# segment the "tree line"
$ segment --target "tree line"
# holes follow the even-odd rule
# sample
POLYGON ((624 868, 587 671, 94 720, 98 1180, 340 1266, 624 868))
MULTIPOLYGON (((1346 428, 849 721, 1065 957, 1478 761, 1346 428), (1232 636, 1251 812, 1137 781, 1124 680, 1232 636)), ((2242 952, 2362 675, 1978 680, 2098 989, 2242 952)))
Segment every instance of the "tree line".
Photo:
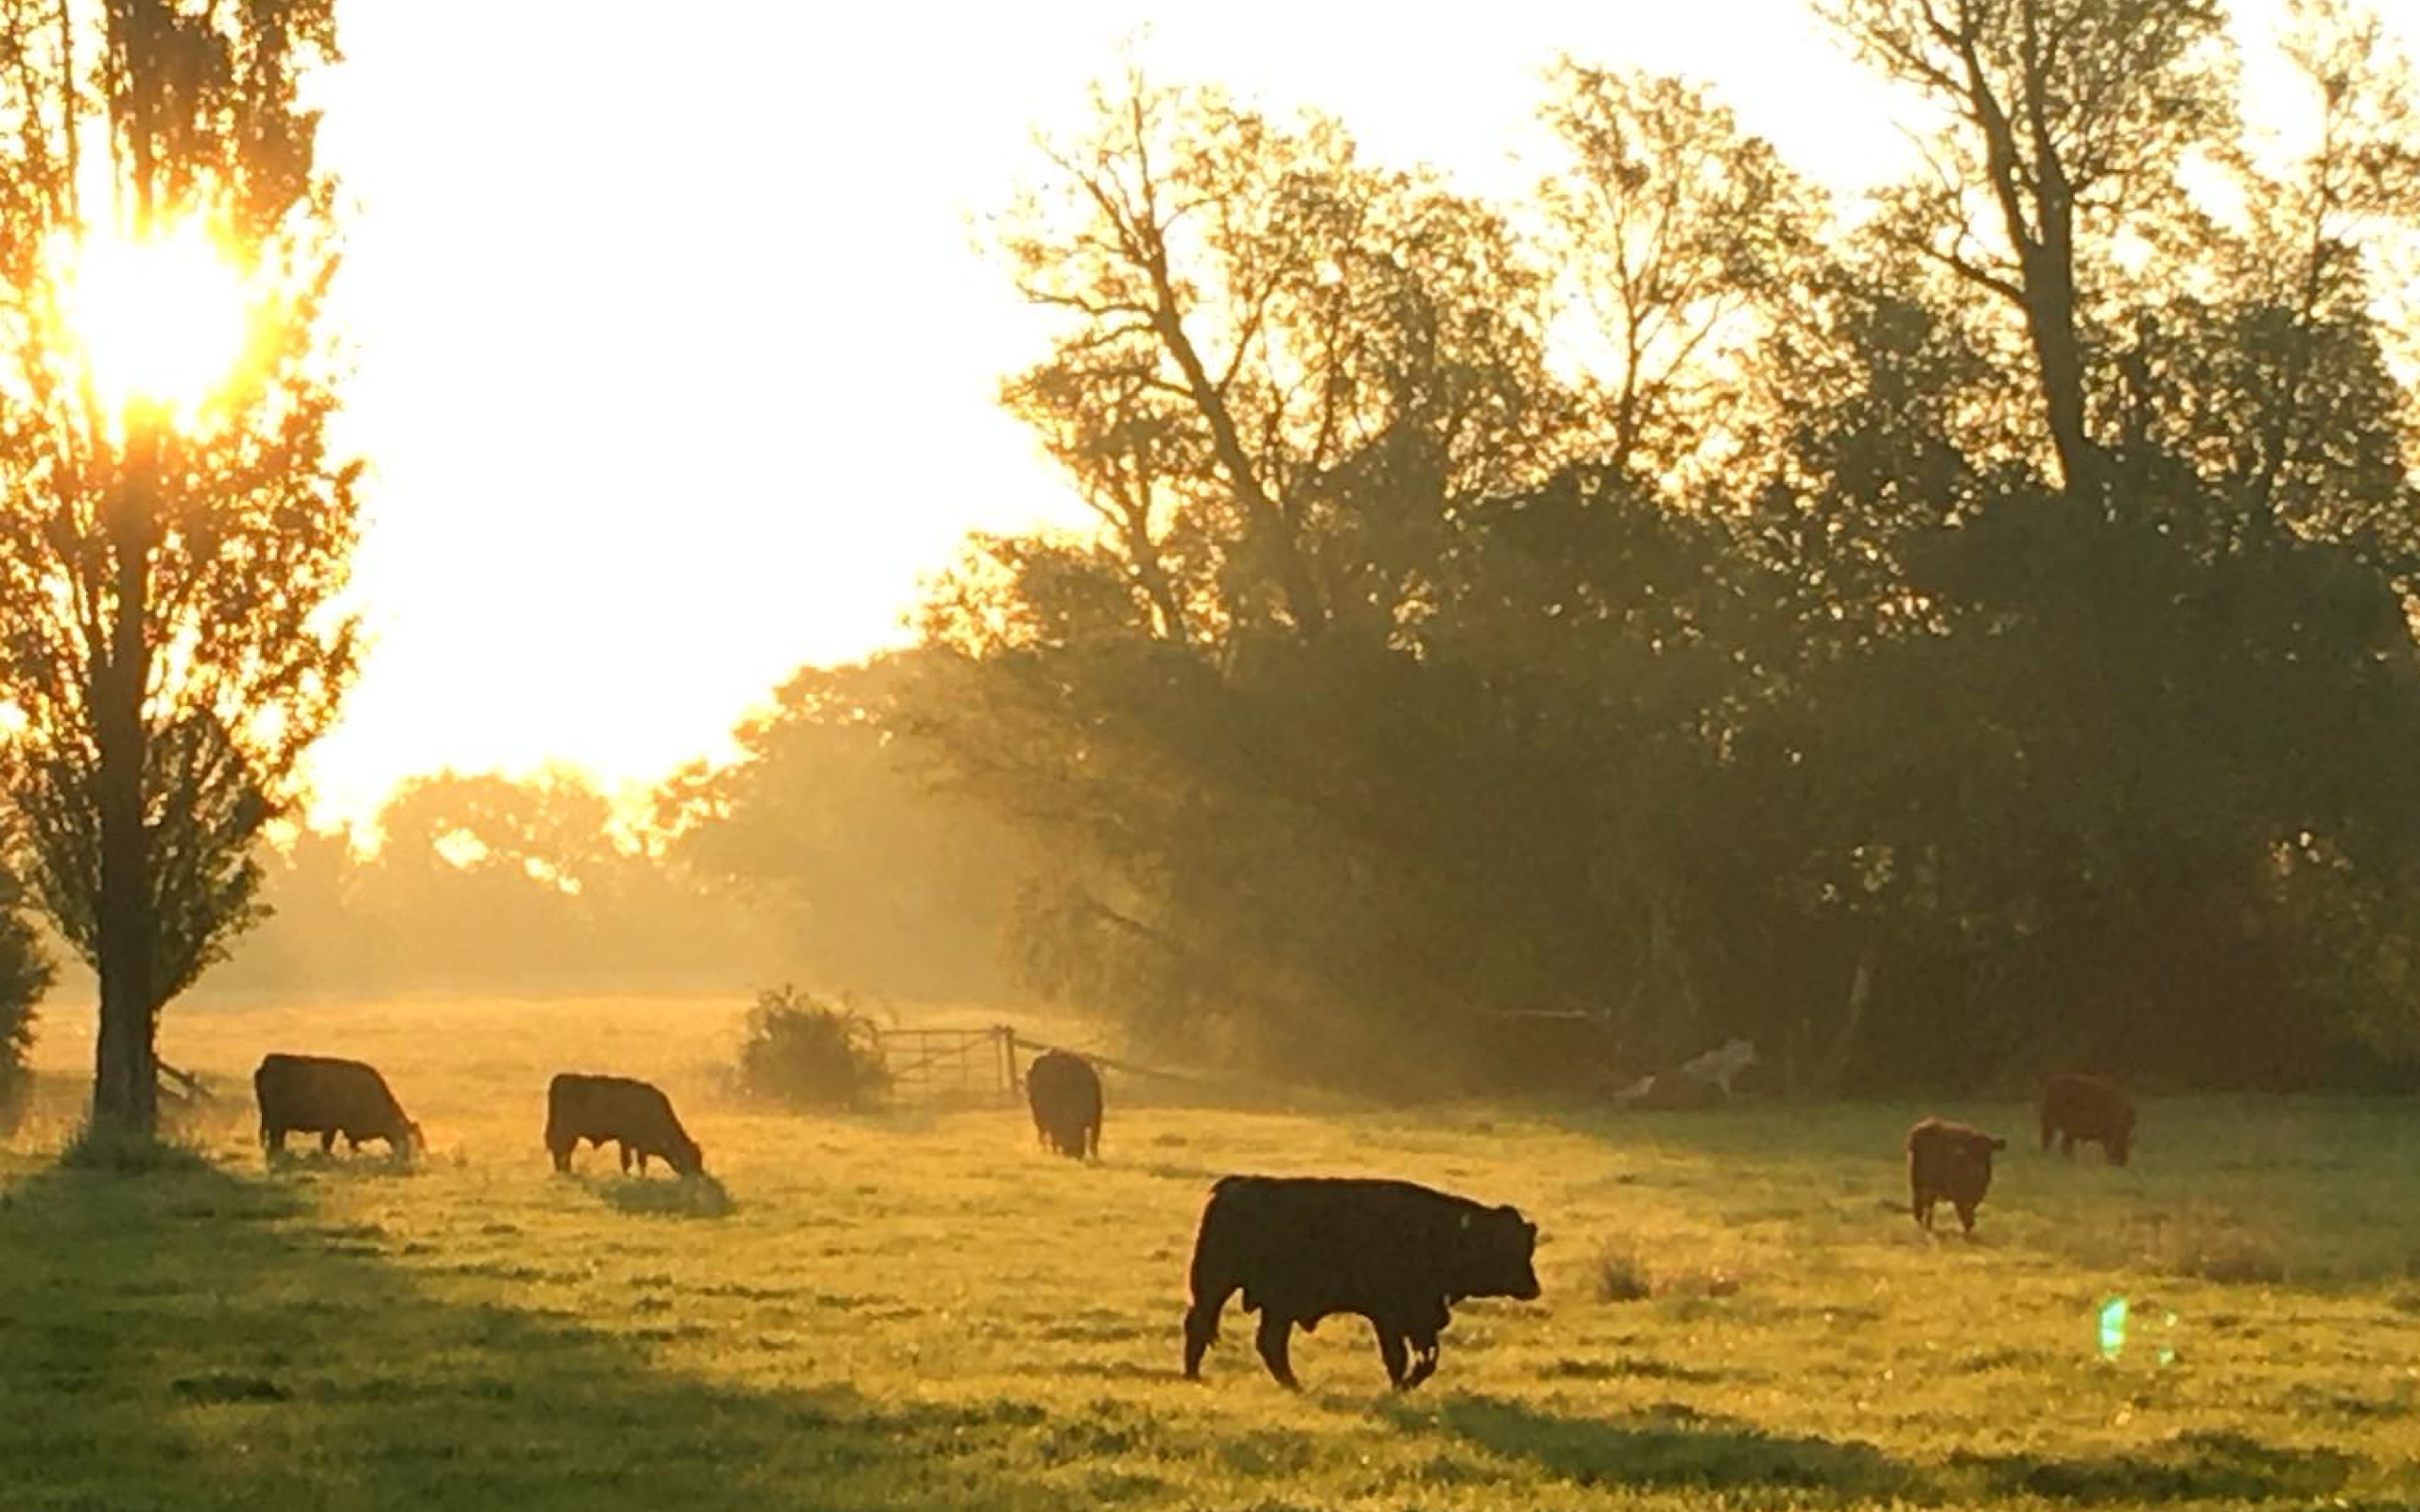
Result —
POLYGON ((1129 75, 1097 88, 1081 129, 1044 143, 1031 182, 988 229, 1008 275, 1056 335, 1000 391, 1092 511, 1091 529, 979 537, 926 595, 920 673, 896 718, 959 791, 1048 842, 1054 864, 1016 915, 1025 979, 1165 1041, 1383 1088, 1590 1080, 1746 1033, 1801 1088, 1978 1082, 2066 1063, 2213 1085, 2374 1080, 2412 1059, 2420 907, 2415 546, 2420 546, 2420 320, 2408 298, 2420 235, 2420 137, 2411 77, 2370 15, 2334 0, 2294 4, 2281 45, 2314 126, 2287 151, 2247 127, 2226 8, 2207 0, 1830 0, 1822 12, 1858 55, 1921 100, 1922 170, 1861 205, 1836 204, 1703 88, 1563 60, 1540 108, 1562 156, 1518 204, 1481 202, 1430 171, 1368 162, 1343 124, 1129 75))
POLYGON ((1031 853, 1004 827, 931 788, 925 771, 872 717, 899 672, 888 659, 858 666, 801 671, 737 731, 738 752, 721 764, 695 763, 638 796, 620 799, 568 767, 523 777, 446 771, 400 782, 357 839, 348 829, 295 829, 261 850, 263 921, 195 993, 357 999, 385 993, 733 990, 736 1003, 769 981, 791 981, 875 1002, 986 1002, 1013 989, 999 966, 1002 931, 1031 853))

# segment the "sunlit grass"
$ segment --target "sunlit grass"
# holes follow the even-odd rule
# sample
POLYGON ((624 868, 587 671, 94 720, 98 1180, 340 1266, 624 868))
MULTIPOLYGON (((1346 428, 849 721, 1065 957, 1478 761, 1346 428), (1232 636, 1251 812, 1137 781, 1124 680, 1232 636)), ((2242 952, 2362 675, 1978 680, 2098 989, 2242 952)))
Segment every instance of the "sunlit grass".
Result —
MULTIPOLYGON (((243 1105, 199 1135, 214 1165, 128 1179, 53 1166, 59 1106, 0 1164, 0 1451, 11 1507, 994 1507, 1442 1508, 1749 1505, 2204 1506, 2414 1502, 2411 1424, 2420 1418, 2420 1217, 2396 1199, 2420 1158, 2420 1125, 2400 1104, 2276 1100, 2152 1102, 2133 1168, 2010 1151, 1971 1243, 1924 1241, 1906 1214, 1899 1143, 1913 1104, 1563 1119, 1496 1108, 1300 1112, 1150 1106, 1115 1081, 1099 1166, 1042 1155, 1021 1108, 816 1120, 737 1106, 717 1090, 745 1003, 625 1000, 333 1005, 172 1017, 169 1054, 236 1087, 268 1047, 360 1055, 380 1064, 434 1146, 419 1164, 311 1156, 266 1172, 243 1105), (1296 1346, 1303 1398, 1270 1384, 1233 1311, 1200 1384, 1178 1378, 1184 1263, 1207 1184, 1227 1170, 1392 1173, 1520 1206, 1543 1223, 1543 1302, 1460 1308, 1432 1383, 1397 1399, 1359 1322, 1340 1317, 1296 1346), (621 1177, 607 1151, 557 1177, 540 1143, 545 1077, 556 1069, 618 1070, 662 1082, 706 1149, 714 1185, 621 1177), (2100 1354, 2100 1304, 2122 1293, 2175 1325, 2111 1363, 2100 1354), (1608 1300, 1604 1266, 1617 1253, 1635 1268, 1640 1295, 1608 1300), (2225 1240, 2275 1266, 2230 1264, 2225 1240)), ((2014 1136, 2024 1110, 1983 1103, 1937 1109, 2014 1136)), ((83 1053, 67 1035, 45 1045, 45 1065, 73 1070, 83 1053)))

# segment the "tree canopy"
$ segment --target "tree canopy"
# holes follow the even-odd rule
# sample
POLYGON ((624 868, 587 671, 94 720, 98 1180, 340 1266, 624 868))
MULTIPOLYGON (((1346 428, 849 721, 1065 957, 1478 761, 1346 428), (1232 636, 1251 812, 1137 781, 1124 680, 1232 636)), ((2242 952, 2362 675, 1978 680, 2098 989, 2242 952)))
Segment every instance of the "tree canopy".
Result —
POLYGON ((1700 87, 1564 61, 1541 112, 1565 154, 1525 205, 1482 204, 1427 171, 1370 164, 1341 125, 1130 76, 1095 93, 1086 128, 1044 146, 1029 188, 991 227, 1010 279, 1058 321, 1046 352, 1002 389, 1098 517, 1093 531, 977 539, 927 597, 925 640, 948 660, 893 714, 968 796, 1049 839, 1058 861, 1018 915, 1028 980, 1166 1038, 1374 1084, 1600 1076, 1749 1032, 1802 1084, 1973 1081, 2071 1062, 2212 1082, 2306 1081, 2408 1055, 2416 788, 2401 754, 2420 727, 2411 544, 2420 513, 2413 313, 2390 298, 2420 228, 2411 78, 2370 19, 2335 0, 2297 4, 2286 43, 2320 128, 2290 161, 2245 129, 2228 18, 2213 0, 1835 0, 1822 9, 1868 60, 1929 98, 1924 172, 1855 211, 1828 203, 1700 87))

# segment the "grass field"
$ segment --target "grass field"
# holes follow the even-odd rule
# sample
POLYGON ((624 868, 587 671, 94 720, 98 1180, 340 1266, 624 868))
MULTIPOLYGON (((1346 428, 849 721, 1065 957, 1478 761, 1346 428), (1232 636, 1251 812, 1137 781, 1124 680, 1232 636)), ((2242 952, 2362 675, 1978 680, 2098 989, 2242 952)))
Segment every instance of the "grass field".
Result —
MULTIPOLYGON (((733 1107, 715 1091, 738 1029, 733 1004, 618 1001, 392 1004, 175 1014, 163 1037, 169 1058, 238 1080, 268 1047, 356 1054, 379 1063, 431 1139, 431 1157, 406 1171, 371 1155, 264 1170, 245 1109, 206 1135, 207 1164, 133 1178, 57 1168, 63 1108, 38 1119, 0 1159, 0 1508, 1233 1508, 2420 1506, 2420 1108, 2398 1101, 2198 1100, 2150 1103, 2134 1168, 2035 1155, 2018 1106, 1875 1104, 1574 1118, 1500 1108, 1296 1111, 1141 1105, 1115 1081, 1099 1166, 1043 1156, 1020 1109, 815 1120, 733 1107), (1541 1303, 1469 1303, 1447 1332, 1438 1378, 1406 1398, 1389 1392, 1366 1327, 1340 1317, 1296 1346, 1300 1398, 1265 1378, 1236 1312, 1199 1384, 1178 1378, 1184 1262, 1209 1181, 1231 1170, 1392 1174, 1520 1206, 1543 1227, 1541 1303), (617 1069, 662 1081, 705 1146, 714 1185, 623 1181, 600 1151, 558 1177, 538 1143, 545 1075, 561 1068, 617 1069), (1897 1139, 1924 1110, 1969 1118, 2013 1138, 1973 1243, 1923 1241, 1904 1212, 1897 1139), (2133 1297, 2134 1337, 2114 1362, 2097 1349, 2100 1304, 2133 1297)), ((43 1049, 63 1095, 89 1055, 88 1027, 60 1015, 43 1049)))

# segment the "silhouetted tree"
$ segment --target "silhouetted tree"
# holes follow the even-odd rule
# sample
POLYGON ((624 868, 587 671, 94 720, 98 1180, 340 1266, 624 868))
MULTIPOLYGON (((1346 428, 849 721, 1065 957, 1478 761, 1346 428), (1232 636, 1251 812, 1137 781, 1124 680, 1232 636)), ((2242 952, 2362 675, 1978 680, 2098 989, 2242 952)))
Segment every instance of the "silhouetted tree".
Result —
POLYGON ((97 1126, 148 1134, 156 1121, 153 1039, 159 1012, 258 918, 255 838, 291 800, 297 758, 328 726, 354 667, 354 622, 333 608, 356 538, 355 466, 329 457, 323 429, 336 404, 318 320, 333 261, 331 180, 313 164, 316 114, 298 103, 299 76, 336 54, 329 0, 267 0, 238 7, 119 0, 90 9, 14 0, 0 7, 0 345, 8 355, 0 410, 0 693, 21 717, 0 758, 0 782, 23 817, 34 896, 101 980, 93 1117, 97 1126), (115 412, 71 359, 78 335, 60 322, 63 251, 112 232, 141 241, 198 226, 268 290, 250 312, 251 343, 221 390, 183 417, 153 395, 115 412))

